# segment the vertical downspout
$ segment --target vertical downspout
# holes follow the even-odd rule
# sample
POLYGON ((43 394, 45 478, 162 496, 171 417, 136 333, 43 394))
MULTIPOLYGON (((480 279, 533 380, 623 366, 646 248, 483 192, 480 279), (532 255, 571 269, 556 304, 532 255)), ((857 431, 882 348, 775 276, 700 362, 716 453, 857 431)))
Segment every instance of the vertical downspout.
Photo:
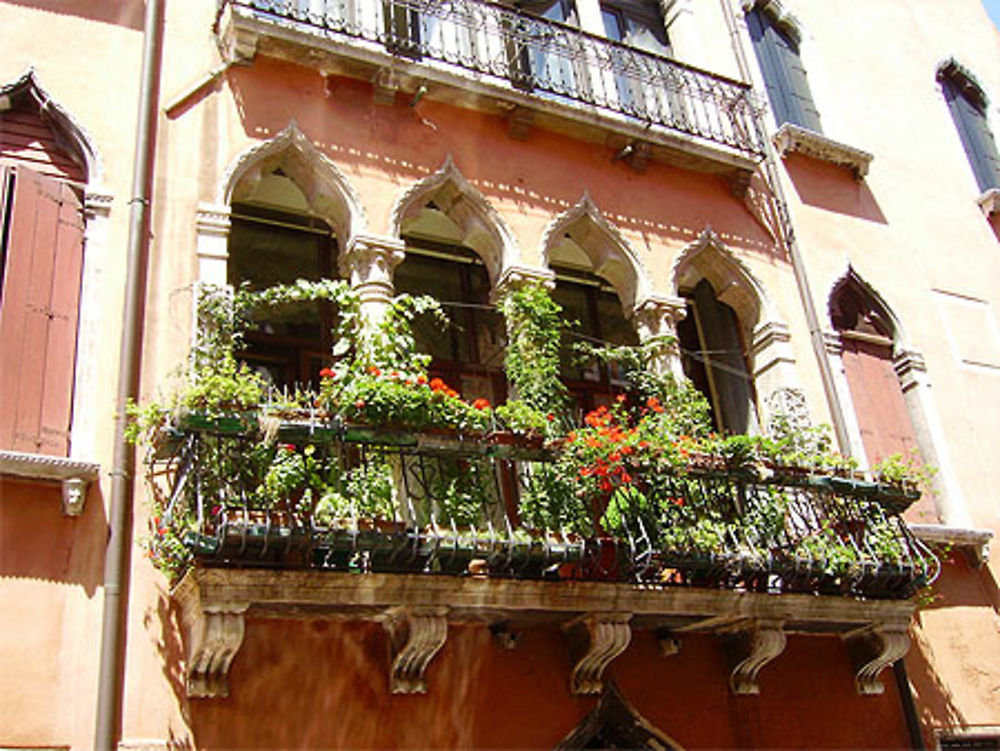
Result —
MULTIPOLYGON (((835 387, 832 371, 805 271, 804 263, 798 248, 784 194, 775 167, 775 157, 769 140, 763 137, 763 128, 755 114, 753 121, 766 151, 765 165, 780 215, 781 226, 806 317, 815 354, 819 364, 822 382, 830 410, 839 447, 843 454, 850 455, 850 445, 841 403, 835 387)), ((922 751, 926 749, 912 691, 908 679, 904 662, 902 658, 893 663, 893 669, 912 749, 922 751)), ((732 45, 742 79, 747 82, 752 80, 738 27, 728 0, 720 0, 729 30, 732 45)))
MULTIPOLYGON (((852 452, 842 406, 836 388, 833 374, 807 276, 804 261, 799 250, 783 190, 775 165, 776 160, 770 141, 766 136, 759 116, 755 111, 752 118, 760 142, 765 150, 764 168, 767 173, 767 180, 771 186, 779 218, 780 230, 790 261, 809 330, 811 342, 819 368, 822 383, 839 448, 846 457, 852 452)), ((728 0, 720 0, 728 28, 735 57, 743 81, 748 82, 752 80, 737 23, 728 0)))
POLYGON ((146 0, 142 65, 139 94, 130 211, 119 379, 115 416, 115 439, 110 495, 109 532, 104 571, 104 602, 97 696, 94 748, 98 751, 115 751, 120 730, 125 638, 125 614, 131 539, 132 478, 134 466, 134 450, 125 439, 126 409, 129 400, 137 396, 145 282, 149 248, 148 217, 152 179, 154 134, 161 59, 163 0, 146 0))

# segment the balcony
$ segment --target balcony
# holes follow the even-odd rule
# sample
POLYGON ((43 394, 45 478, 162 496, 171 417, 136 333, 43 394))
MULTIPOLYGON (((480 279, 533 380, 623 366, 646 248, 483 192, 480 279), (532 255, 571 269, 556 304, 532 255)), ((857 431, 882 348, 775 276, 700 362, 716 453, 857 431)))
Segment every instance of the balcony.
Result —
POLYGON ((248 60, 258 53, 289 59, 329 72, 371 79, 391 101, 397 91, 434 98, 507 116, 515 136, 531 123, 628 152, 634 167, 651 158, 688 168, 745 178, 764 155, 752 92, 746 84, 501 5, 487 2, 433 2, 425 0, 222 0, 217 30, 220 45, 229 60, 248 60))

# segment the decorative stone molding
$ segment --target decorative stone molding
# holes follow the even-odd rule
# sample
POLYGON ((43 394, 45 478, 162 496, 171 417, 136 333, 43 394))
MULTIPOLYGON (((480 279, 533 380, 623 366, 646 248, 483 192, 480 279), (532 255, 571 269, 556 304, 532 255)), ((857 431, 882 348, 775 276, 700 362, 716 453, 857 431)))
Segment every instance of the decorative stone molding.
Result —
POLYGON ((0 86, 0 96, 10 100, 16 97, 28 95, 37 103, 42 119, 51 126, 71 157, 85 169, 87 188, 101 185, 104 177, 104 170, 102 161, 94 139, 87 129, 66 109, 53 98, 40 83, 38 76, 33 67, 29 67, 20 77, 9 83, 0 86))
POLYGON ((425 675, 428 665, 445 643, 447 636, 447 607, 432 607, 427 608, 397 608, 390 611, 383 622, 383 626, 389 634, 392 647, 392 662, 390 674, 390 686, 392 693, 410 694, 427 692, 425 675))
POLYGON ((733 252, 710 226, 706 226, 697 239, 687 245, 680 254, 674 264, 672 274, 674 292, 679 295, 682 290, 691 289, 702 279, 708 280, 714 289, 717 299, 733 308, 748 339, 753 340, 755 330, 768 322, 777 320, 762 286, 746 265, 733 252))
POLYGON ((195 223, 196 231, 196 252, 198 260, 198 278, 200 282, 218 286, 222 286, 228 284, 228 241, 231 224, 229 206, 225 205, 201 203, 197 206, 195 223))
POLYGON ((955 57, 950 57, 939 62, 936 68, 936 80, 948 79, 961 89, 963 93, 970 97, 984 112, 989 105, 989 100, 981 83, 968 67, 959 62, 955 57))
POLYGON ((773 135, 772 140, 778 153, 783 157, 791 153, 796 153, 845 168, 851 171, 855 178, 859 180, 866 176, 874 156, 870 153, 841 143, 809 129, 790 123, 784 123, 773 135))
POLYGON ((742 5, 744 13, 748 13, 758 8, 770 17, 773 22, 793 39, 797 44, 802 41, 803 33, 797 17, 787 10, 779 0, 743 0, 742 5))
POLYGON ((611 612, 613 613, 589 613, 579 617, 564 626, 564 630, 570 636, 572 644, 579 655, 570 677, 571 693, 578 695, 597 695, 603 691, 603 673, 610 662, 624 651, 630 642, 631 634, 629 623, 631 613, 611 612))
POLYGON ((196 210, 196 229, 199 234, 213 235, 227 238, 231 227, 231 208, 227 205, 199 203, 196 210))
POLYGON ((794 366, 795 362, 794 352, 791 347, 791 339, 790 330, 787 324, 781 321, 773 320, 765 322, 753 330, 750 352, 754 368, 754 378, 758 379, 770 370, 786 365, 794 366))
POLYGON ((989 558, 990 543, 994 536, 992 531, 984 529, 956 527, 934 524, 909 524, 909 530, 921 541, 928 544, 945 545, 964 550, 974 568, 981 568, 989 558))
POLYGON ((648 273, 639 257, 626 241, 619 230, 607 219, 594 202, 586 190, 576 205, 552 219, 544 231, 542 238, 542 257, 545 264, 550 266, 550 254, 568 235, 584 252, 590 261, 593 272, 608 281, 615 290, 627 315, 634 309, 637 301, 649 298, 652 286, 648 273))
POLYGON ((330 225, 341 244, 346 244, 354 234, 365 233, 367 226, 367 218, 359 196, 345 175, 336 164, 317 148, 300 129, 293 119, 282 131, 269 140, 257 143, 243 151, 223 174, 215 204, 226 207, 250 194, 255 184, 267 174, 280 167, 302 192, 313 212, 324 219, 330 225))
POLYGON ((95 463, 60 457, 4 450, 0 450, 0 474, 11 475, 38 480, 62 482, 62 513, 67 516, 79 516, 83 513, 89 483, 98 478, 100 467, 95 463))
POLYGON ((872 627, 850 633, 844 637, 855 665, 855 679, 856 689, 859 695, 881 695, 886 689, 878 677, 882 670, 897 660, 905 656, 910 644, 907 624, 879 624, 872 627))
POLYGON ((250 16, 251 10, 226 2, 217 23, 217 40, 221 55, 226 62, 240 64, 249 64, 255 57, 259 41, 259 35, 247 24, 236 16, 250 16))
POLYGON ((767 427, 767 434, 773 437, 780 437, 783 432, 789 431, 793 434, 812 426, 804 391, 799 388, 785 387, 776 389, 767 396, 764 401, 765 407, 769 416, 767 427))
POLYGON ((461 243, 474 250, 484 262, 491 281, 495 284, 506 268, 518 264, 520 253, 514 236, 506 222, 482 193, 465 179, 450 155, 436 172, 410 186, 394 203, 390 220, 390 233, 397 238, 402 236, 406 220, 417 214, 431 201, 465 233, 461 243))
POLYGON ((762 619, 748 622, 739 627, 738 631, 728 637, 729 651, 736 663, 730 675, 730 688, 736 695, 756 695, 760 693, 757 677, 761 669, 784 651, 787 639, 781 620, 762 619))
POLYGON ((91 187, 89 184, 84 193, 84 200, 83 207, 85 220, 89 222, 98 218, 107 219, 110 215, 111 209, 113 202, 113 194, 105 188, 99 187, 91 187))
POLYGON ((926 377, 927 370, 925 360, 922 354, 914 350, 901 350, 894 356, 894 369, 900 381, 901 387, 904 393, 915 386, 919 385, 922 379, 926 377))
POLYGON ((500 299, 509 292, 520 288, 529 283, 537 283, 550 290, 555 287, 555 274, 550 269, 517 265, 505 268, 494 285, 491 295, 494 302, 500 299))
POLYGON ((986 190, 977 200, 977 202, 987 218, 1000 217, 1000 187, 994 187, 986 190))

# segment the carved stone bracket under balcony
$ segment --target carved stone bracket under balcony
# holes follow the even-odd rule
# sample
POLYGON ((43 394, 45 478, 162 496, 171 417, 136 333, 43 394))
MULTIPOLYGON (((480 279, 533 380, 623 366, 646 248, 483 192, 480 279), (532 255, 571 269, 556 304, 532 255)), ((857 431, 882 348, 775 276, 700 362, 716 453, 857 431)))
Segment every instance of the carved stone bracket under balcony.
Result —
POLYGON ((886 688, 878 678, 882 670, 905 655, 909 647, 910 641, 907 623, 881 624, 844 636, 855 667, 855 681, 858 695, 881 695, 886 688))
POLYGON ((757 679, 761 669, 784 651, 787 639, 784 630, 784 624, 781 620, 761 619, 746 622, 727 638, 727 650, 732 661, 736 663, 730 675, 730 686, 733 693, 740 695, 755 695, 761 693, 757 679))
POLYGON ((627 648, 631 638, 631 630, 629 624, 631 613, 588 613, 566 624, 563 629, 569 637, 576 661, 570 680, 571 692, 580 695, 589 695, 600 694, 603 689, 603 674, 606 667, 627 648))
POLYGON ((388 612, 383 624, 390 637, 392 648, 392 662, 390 674, 390 686, 392 693, 427 693, 425 676, 426 670, 432 659, 443 646, 447 637, 447 608, 441 607, 425 608, 395 608, 388 612))
POLYGON ((245 631, 244 616, 247 606, 243 605, 224 609, 193 611, 187 624, 187 692, 189 697, 198 698, 227 697, 229 693, 228 672, 234 658, 242 643, 245 631))

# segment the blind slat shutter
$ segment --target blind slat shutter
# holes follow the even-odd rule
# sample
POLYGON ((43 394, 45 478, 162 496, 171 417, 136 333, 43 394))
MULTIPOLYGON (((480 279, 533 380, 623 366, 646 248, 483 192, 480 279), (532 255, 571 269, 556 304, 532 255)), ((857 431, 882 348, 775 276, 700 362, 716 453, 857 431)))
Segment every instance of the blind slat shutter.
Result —
POLYGON ((17 166, 12 189, 3 208, 8 228, 5 247, 6 262, 0 321, 0 390, 4 404, 0 410, 0 446, 16 450, 57 455, 68 454, 83 238, 81 205, 75 193, 66 184, 17 166))
POLYGON ((984 191, 994 187, 1000 187, 1000 158, 993 135, 989 129, 986 117, 960 90, 950 79, 943 79, 943 88, 948 106, 968 159, 976 178, 980 190, 984 191))
POLYGON ((755 53, 761 68, 767 92, 776 120, 780 125, 786 121, 821 133, 819 113, 813 102, 805 70, 801 60, 797 44, 789 36, 782 32, 764 12, 757 9, 748 13, 746 18, 755 53))

